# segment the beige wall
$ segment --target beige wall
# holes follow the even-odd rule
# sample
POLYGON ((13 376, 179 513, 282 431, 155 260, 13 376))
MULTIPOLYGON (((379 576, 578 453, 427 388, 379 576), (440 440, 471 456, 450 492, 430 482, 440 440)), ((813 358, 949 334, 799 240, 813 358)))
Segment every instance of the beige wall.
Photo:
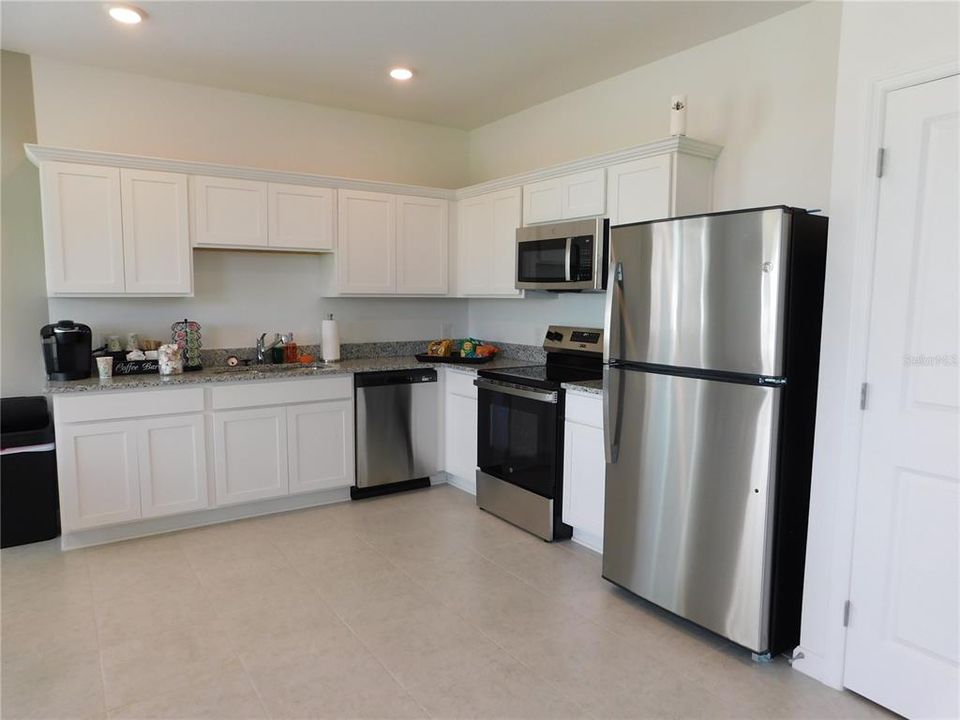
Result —
POLYGON ((22 144, 35 141, 36 133, 29 56, 3 51, 0 55, 0 164, 2 175, 0 182, 0 310, 0 392, 4 397, 37 394, 44 378, 39 330, 47 321, 38 176, 38 171, 25 157, 22 144))
MULTIPOLYGON (((38 143, 47 145, 196 160, 445 187, 464 185, 466 134, 458 130, 260 96, 33 58, 38 143)), ((348 342, 439 337, 445 324, 459 335, 467 334, 467 303, 460 300, 333 300, 320 297, 320 256, 263 253, 195 251, 195 297, 179 299, 50 299, 49 310, 51 319, 71 318, 91 325, 96 343, 103 334, 133 331, 164 338, 172 322, 187 316, 201 322, 206 347, 250 346, 263 331, 293 331, 300 342, 317 343, 320 320, 332 311, 341 322, 341 338, 348 342)))
POLYGON ((460 130, 298 102, 200 86, 34 57, 33 66, 38 137, 40 144, 194 160, 452 188, 466 184, 466 133, 460 130))
MULTIPOLYGON (((828 210, 840 12, 840 3, 809 4, 769 20, 534 107, 470 132, 469 157, 471 180, 475 182, 662 138, 669 133, 669 104, 672 93, 688 94, 688 136, 724 146, 716 167, 713 205, 716 210, 784 204, 828 210)), ((602 296, 584 296, 560 300, 539 295, 516 301, 470 301, 470 327, 472 333, 517 342, 541 342, 543 328, 552 321, 601 326, 603 321, 602 296)))

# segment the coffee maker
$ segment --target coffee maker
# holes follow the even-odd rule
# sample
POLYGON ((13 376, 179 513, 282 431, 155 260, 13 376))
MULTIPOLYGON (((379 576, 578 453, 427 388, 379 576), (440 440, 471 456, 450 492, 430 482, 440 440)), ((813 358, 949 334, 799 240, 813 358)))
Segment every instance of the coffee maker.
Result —
POLYGON ((70 320, 62 320, 54 324, 45 325, 41 330, 42 346, 48 380, 57 381, 83 379, 90 377, 91 372, 92 336, 90 326, 78 324, 70 320))

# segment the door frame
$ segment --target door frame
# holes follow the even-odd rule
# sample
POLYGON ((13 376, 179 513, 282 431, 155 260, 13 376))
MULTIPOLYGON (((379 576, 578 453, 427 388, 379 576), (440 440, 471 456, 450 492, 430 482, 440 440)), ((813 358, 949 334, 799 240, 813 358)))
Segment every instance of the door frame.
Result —
POLYGON ((853 269, 850 286, 850 310, 847 325, 847 346, 845 372, 845 392, 840 418, 843 428, 839 456, 832 462, 836 468, 829 479, 836 482, 836 491, 831 500, 834 507, 832 566, 830 570, 828 611, 829 617, 817 619, 825 634, 825 654, 806 652, 801 642, 794 655, 795 667, 837 689, 843 688, 847 647, 847 630, 842 623, 842 610, 834 615, 833 610, 843 607, 850 596, 854 550, 856 513, 860 490, 860 460, 863 430, 863 411, 860 406, 860 386, 866 376, 869 348, 881 178, 877 176, 877 149, 881 147, 884 135, 888 98, 891 92, 957 75, 960 69, 954 59, 891 74, 873 81, 868 91, 868 110, 864 128, 859 185, 856 195, 858 206, 853 216, 856 222, 851 255, 853 269))

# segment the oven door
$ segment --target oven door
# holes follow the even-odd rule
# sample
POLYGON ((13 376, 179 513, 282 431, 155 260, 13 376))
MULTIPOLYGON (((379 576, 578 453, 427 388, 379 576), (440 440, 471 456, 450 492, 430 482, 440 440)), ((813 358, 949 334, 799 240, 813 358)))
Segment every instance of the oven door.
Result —
POLYGON ((552 500, 556 494, 561 453, 560 419, 562 415, 560 393, 479 378, 474 382, 478 388, 478 466, 483 472, 552 500))

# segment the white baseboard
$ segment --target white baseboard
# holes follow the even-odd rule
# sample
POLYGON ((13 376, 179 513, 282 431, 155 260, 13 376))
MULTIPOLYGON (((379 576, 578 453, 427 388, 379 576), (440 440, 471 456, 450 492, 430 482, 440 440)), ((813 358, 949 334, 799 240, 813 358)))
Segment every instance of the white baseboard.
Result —
POLYGON ((572 541, 577 543, 597 553, 602 554, 603 550, 603 538, 601 536, 574 528, 573 531, 572 541))
POLYGON ((475 477, 467 479, 447 473, 446 474, 446 482, 451 485, 472 495, 476 495, 476 481, 475 477))
POLYGON ((147 519, 121 525, 75 531, 61 536, 61 547, 64 551, 113 542, 220 523, 240 519, 342 502, 350 500, 350 487, 344 487, 315 492, 274 498, 253 503, 212 509, 179 515, 147 519))

